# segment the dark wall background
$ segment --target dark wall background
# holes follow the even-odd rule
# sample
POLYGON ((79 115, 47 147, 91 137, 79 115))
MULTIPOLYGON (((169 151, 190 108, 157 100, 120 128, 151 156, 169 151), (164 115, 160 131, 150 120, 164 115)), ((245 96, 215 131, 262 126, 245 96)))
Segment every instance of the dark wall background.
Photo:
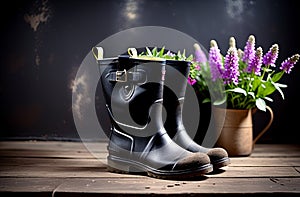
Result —
MULTIPOLYGON (((0 89, 0 139, 76 140, 79 138, 74 124, 72 113, 72 95, 71 86, 81 62, 94 46, 107 37, 122 30, 133 27, 152 25, 170 27, 183 32, 195 38, 208 50, 210 39, 216 39, 223 54, 227 51, 229 36, 235 36, 238 47, 243 48, 248 36, 253 33, 256 37, 256 44, 262 46, 265 53, 273 43, 278 43, 280 48, 279 57, 277 61, 278 65, 287 57, 300 52, 300 36, 299 25, 300 13, 297 1, 285 0, 261 0, 257 1, 233 0, 148 0, 117 0, 113 1, 101 0, 92 0, 78 1, 70 0, 26 1, 10 0, 7 6, 1 6, 0 89)), ((299 117, 298 112, 300 108, 299 104, 300 64, 298 63, 290 75, 285 75, 282 82, 289 86, 284 91, 286 97, 283 101, 278 93, 273 95, 274 102, 268 104, 272 107, 275 116, 272 126, 259 142, 282 143, 300 143, 296 136, 299 129, 298 125, 299 117)), ((255 115, 255 132, 263 127, 267 115, 260 113, 255 115)))

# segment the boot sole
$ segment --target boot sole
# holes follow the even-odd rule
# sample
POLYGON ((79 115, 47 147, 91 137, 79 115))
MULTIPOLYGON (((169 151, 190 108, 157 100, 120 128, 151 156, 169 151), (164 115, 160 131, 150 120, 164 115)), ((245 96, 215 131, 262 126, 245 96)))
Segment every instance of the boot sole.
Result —
POLYGON ((146 174, 151 177, 163 179, 183 179, 202 176, 209 173, 213 171, 213 166, 212 164, 208 164, 201 166, 197 168, 185 170, 171 171, 154 169, 142 163, 136 161, 130 160, 125 159, 113 156, 109 156, 107 159, 108 163, 108 168, 107 166, 108 171, 126 174, 146 174))
POLYGON ((226 158, 223 158, 213 163, 212 164, 214 169, 217 170, 215 169, 220 169, 221 168, 229 165, 230 164, 230 160, 229 157, 224 157, 226 158))

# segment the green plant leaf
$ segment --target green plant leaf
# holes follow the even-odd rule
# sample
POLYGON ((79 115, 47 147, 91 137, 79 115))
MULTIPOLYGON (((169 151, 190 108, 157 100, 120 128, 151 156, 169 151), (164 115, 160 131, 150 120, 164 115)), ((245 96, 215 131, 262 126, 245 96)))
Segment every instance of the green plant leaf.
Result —
POLYGON ((248 65, 244 62, 240 60, 239 63, 239 70, 244 70, 247 66, 248 65))
POLYGON ((244 94, 244 96, 247 96, 247 92, 243 89, 238 87, 237 88, 226 90, 227 91, 238 93, 244 94))
POLYGON ((266 104, 264 100, 260 98, 256 99, 256 100, 255 104, 257 108, 263 111, 266 111, 266 104))
POLYGON ((219 98, 214 101, 213 104, 216 105, 220 105, 226 102, 227 101, 226 97, 222 97, 224 98, 219 98))
POLYGON ((181 57, 181 52, 179 50, 177 53, 178 58, 179 57, 181 57))
POLYGON ((273 81, 273 85, 276 86, 277 86, 281 88, 286 88, 288 86, 286 84, 274 83, 273 81))
POLYGON ((146 49, 147 53, 146 54, 150 56, 153 56, 151 51, 147 46, 146 49))
POLYGON ((165 47, 162 47, 162 48, 159 53, 159 57, 163 57, 165 47))
POLYGON ((281 94, 281 96, 283 99, 284 101, 284 94, 282 90, 281 91, 281 87, 288 87, 286 85, 277 83, 271 82, 279 93, 281 94))
POLYGON ((280 80, 284 73, 284 71, 282 71, 273 75, 272 80, 274 82, 276 82, 280 80))
POLYGON ((261 68, 266 72, 269 73, 267 72, 272 72, 272 69, 270 69, 265 67, 261 68))
POLYGON ((193 55, 192 54, 185 59, 188 61, 192 61, 193 59, 193 55))
POLYGON ((154 47, 152 50, 152 55, 155 57, 157 57, 157 47, 154 47))
POLYGON ((206 99, 203 99, 202 103, 208 103, 212 101, 208 98, 204 98, 206 99))
POLYGON ((186 59, 185 50, 184 48, 182 55, 182 60, 185 60, 186 59))
POLYGON ((262 98, 273 93, 276 89, 272 82, 271 81, 267 81, 263 83, 262 82, 261 86, 258 87, 258 89, 257 93, 258 97, 262 98))
POLYGON ((272 101, 274 100, 269 97, 264 97, 264 99, 269 101, 272 102, 274 102, 272 101))
POLYGON ((255 93, 253 92, 248 92, 248 95, 252 96, 253 99, 255 99, 255 93))
POLYGON ((257 76, 256 76, 252 79, 254 79, 252 83, 252 89, 254 92, 257 88, 258 87, 260 86, 261 82, 260 78, 257 76))

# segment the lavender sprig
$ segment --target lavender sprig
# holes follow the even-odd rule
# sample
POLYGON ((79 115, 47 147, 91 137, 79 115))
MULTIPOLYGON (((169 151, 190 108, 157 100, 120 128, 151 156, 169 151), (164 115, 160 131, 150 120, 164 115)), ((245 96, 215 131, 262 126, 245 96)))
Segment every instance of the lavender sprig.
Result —
POLYGON ((221 78, 222 74, 222 57, 216 41, 215 40, 211 40, 210 44, 211 46, 209 52, 209 61, 211 72, 212 81, 216 81, 216 80, 221 78))
POLYGON ((228 84, 232 82, 236 85, 238 84, 238 78, 240 74, 239 72, 238 57, 237 49, 233 47, 230 47, 225 57, 224 70, 222 77, 224 80, 224 84, 228 84))
POLYGON ((242 60, 243 61, 246 63, 249 63, 255 56, 255 37, 252 35, 250 35, 247 42, 246 43, 245 47, 244 48, 244 52, 242 60))
POLYGON ((281 65, 280 69, 284 71, 284 72, 288 74, 292 71, 291 70, 298 61, 300 57, 300 55, 298 54, 297 54, 293 55, 294 56, 288 58, 281 63, 281 65))
POLYGON ((262 58, 263 52, 261 47, 258 47, 253 58, 249 61, 248 67, 246 68, 246 72, 250 73, 253 72, 257 75, 260 76, 261 74, 262 58))
POLYGON ((269 50, 263 57, 263 64, 267 65, 265 66, 269 66, 269 65, 273 67, 276 67, 275 63, 278 57, 279 48, 278 44, 273 44, 269 50))
POLYGON ((200 63, 205 63, 207 62, 207 58, 205 54, 202 50, 199 44, 195 43, 194 45, 195 53, 194 52, 195 56, 194 61, 200 63))

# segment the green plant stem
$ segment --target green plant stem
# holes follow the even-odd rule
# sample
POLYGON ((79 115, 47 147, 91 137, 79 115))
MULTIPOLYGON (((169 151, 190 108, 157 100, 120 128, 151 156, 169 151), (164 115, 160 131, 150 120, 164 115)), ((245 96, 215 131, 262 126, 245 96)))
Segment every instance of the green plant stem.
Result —
POLYGON ((264 77, 267 69, 268 70, 270 66, 271 65, 267 65, 263 72, 262 76, 261 74, 261 79, 264 79, 264 77))

